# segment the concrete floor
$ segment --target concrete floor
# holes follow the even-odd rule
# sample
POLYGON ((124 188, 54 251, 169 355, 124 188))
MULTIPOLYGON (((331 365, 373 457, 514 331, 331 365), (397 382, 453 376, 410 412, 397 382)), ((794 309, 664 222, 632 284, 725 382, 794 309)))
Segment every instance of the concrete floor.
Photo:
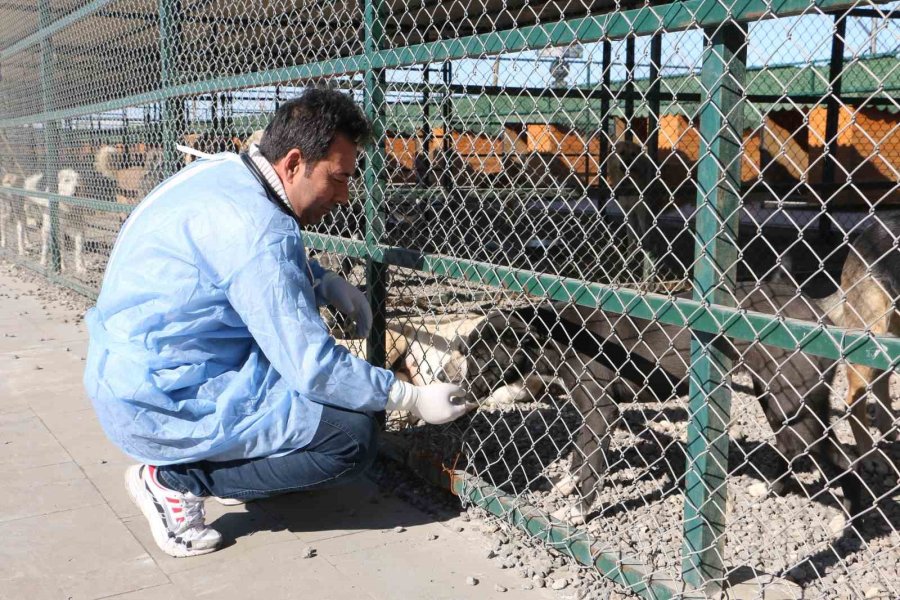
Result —
POLYGON ((427 599, 554 598, 557 594, 546 589, 525 591, 512 571, 497 569, 486 557, 487 538, 469 527, 458 533, 457 522, 439 522, 396 498, 382 495, 369 480, 330 491, 293 495, 231 508, 208 502, 208 521, 226 536, 227 547, 212 555, 173 560, 156 549, 144 519, 126 496, 122 475, 130 461, 105 439, 81 383, 87 340, 79 303, 66 293, 17 278, 8 263, 0 262, 0 543, 0 599, 20 600, 110 598, 136 600, 208 598, 427 599), (315 558, 301 558, 307 545, 317 550, 315 558), (481 580, 475 587, 466 584, 467 575, 481 580), (406 528, 401 534, 393 530, 398 524, 406 528), (498 583, 510 591, 495 591, 498 583))

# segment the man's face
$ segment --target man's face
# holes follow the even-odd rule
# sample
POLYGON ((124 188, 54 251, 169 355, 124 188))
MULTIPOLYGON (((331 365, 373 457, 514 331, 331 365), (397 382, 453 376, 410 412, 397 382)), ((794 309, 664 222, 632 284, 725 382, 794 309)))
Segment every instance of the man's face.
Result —
POLYGON ((296 149, 292 150, 275 165, 284 185, 288 199, 301 224, 305 226, 317 224, 338 205, 346 205, 349 201, 349 181, 356 167, 357 146, 345 136, 338 134, 332 142, 325 157, 307 169, 308 164, 296 149))

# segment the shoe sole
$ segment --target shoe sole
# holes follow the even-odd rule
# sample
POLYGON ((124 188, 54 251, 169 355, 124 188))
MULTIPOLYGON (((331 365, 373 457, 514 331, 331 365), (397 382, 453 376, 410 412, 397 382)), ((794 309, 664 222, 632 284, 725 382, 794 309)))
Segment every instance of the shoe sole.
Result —
POLYGON ((125 477, 126 488, 132 501, 141 511, 149 525, 153 539, 159 548, 168 555, 177 558, 182 558, 207 554, 214 552, 219 549, 218 546, 207 548, 187 548, 169 537, 169 533, 162 521, 158 511, 150 495, 146 490, 140 473, 141 465, 132 465, 126 470, 125 477))
POLYGON ((213 499, 223 506, 237 506, 242 505, 247 503, 248 501, 237 499, 231 498, 227 498, 213 497, 213 499))

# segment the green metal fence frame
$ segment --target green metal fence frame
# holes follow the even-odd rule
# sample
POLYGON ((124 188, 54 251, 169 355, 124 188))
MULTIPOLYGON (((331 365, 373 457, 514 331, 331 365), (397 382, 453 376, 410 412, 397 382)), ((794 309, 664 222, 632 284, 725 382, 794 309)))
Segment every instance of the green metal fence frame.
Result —
MULTIPOLYGON (((457 278, 689 328, 693 333, 682 574, 682 582, 657 577, 647 582, 648 571, 630 559, 603 552, 595 553, 585 535, 535 514, 488 485, 456 477, 455 492, 484 508, 508 519, 528 533, 556 545, 575 543, 569 553, 645 597, 668 597, 685 592, 685 586, 710 595, 722 590, 728 434, 730 393, 723 380, 730 363, 711 343, 720 336, 767 344, 894 371, 900 364, 900 340, 741 310, 729 305, 737 256, 740 124, 745 64, 741 42, 746 31, 740 24, 760 19, 800 15, 810 11, 839 12, 852 9, 857 0, 739 0, 729 7, 717 0, 693 0, 395 48, 385 48, 382 0, 364 0, 364 54, 247 74, 221 77, 177 85, 180 0, 159 0, 162 89, 64 110, 51 107, 47 90, 52 77, 52 34, 104 8, 113 0, 96 0, 52 23, 45 0, 41 0, 40 29, 0 52, 0 62, 40 43, 43 106, 38 114, 0 120, 0 128, 41 124, 52 148, 58 120, 163 102, 163 140, 168 147, 178 136, 184 123, 183 96, 330 76, 364 74, 365 110, 374 125, 374 136, 367 148, 364 176, 366 237, 364 242, 320 234, 307 234, 309 247, 364 258, 371 306, 377 317, 368 344, 370 361, 383 365, 385 274, 389 264, 457 278), (688 29, 706 28, 709 41, 702 63, 702 81, 709 93, 701 109, 701 140, 709 152, 699 164, 696 262, 693 299, 681 299, 445 256, 419 253, 382 244, 384 183, 378 176, 384 159, 384 69, 570 44, 604 42, 604 77, 608 77, 609 41, 688 29)), ((75 205, 126 212, 134 208, 47 193, 4 190, 15 195, 47 197, 55 208, 60 201, 75 205)), ((58 257, 42 272, 50 279, 93 297, 93 291, 58 275, 58 257)), ((47 173, 54 171, 56 158, 47 153, 47 173)))

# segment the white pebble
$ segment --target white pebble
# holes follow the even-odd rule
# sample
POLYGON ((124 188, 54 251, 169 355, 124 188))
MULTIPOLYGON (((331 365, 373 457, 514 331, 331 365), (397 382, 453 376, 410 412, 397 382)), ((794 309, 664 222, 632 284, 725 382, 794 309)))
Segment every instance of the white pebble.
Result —
POLYGON ((751 497, 755 497, 757 498, 765 496, 768 488, 766 483, 762 482, 758 482, 751 485, 747 488, 747 492, 751 497))
POLYGON ((837 515, 829 521, 828 526, 829 531, 834 534, 838 534, 845 528, 846 522, 842 515, 837 515))
POLYGON ((521 589, 526 590, 531 590, 535 587, 534 586, 531 582, 526 582, 521 585, 521 589))
POLYGON ((303 549, 301 556, 302 558, 306 559, 314 557, 316 553, 315 549, 309 546, 308 546, 303 549))
POLYGON ((551 589, 558 591, 564 589, 568 586, 568 581, 564 578, 559 579, 555 579, 551 585, 551 589))
POLYGON ((470 576, 469 575, 466 579, 466 584, 470 586, 474 586, 478 585, 479 581, 477 578, 470 576))
POLYGON ((496 590, 494 591, 500 592, 502 593, 507 591, 507 588, 499 584, 495 584, 494 589, 496 590))
POLYGON ((401 533, 405 531, 405 528, 401 526, 397 526, 394 528, 394 532, 399 533, 401 533))

